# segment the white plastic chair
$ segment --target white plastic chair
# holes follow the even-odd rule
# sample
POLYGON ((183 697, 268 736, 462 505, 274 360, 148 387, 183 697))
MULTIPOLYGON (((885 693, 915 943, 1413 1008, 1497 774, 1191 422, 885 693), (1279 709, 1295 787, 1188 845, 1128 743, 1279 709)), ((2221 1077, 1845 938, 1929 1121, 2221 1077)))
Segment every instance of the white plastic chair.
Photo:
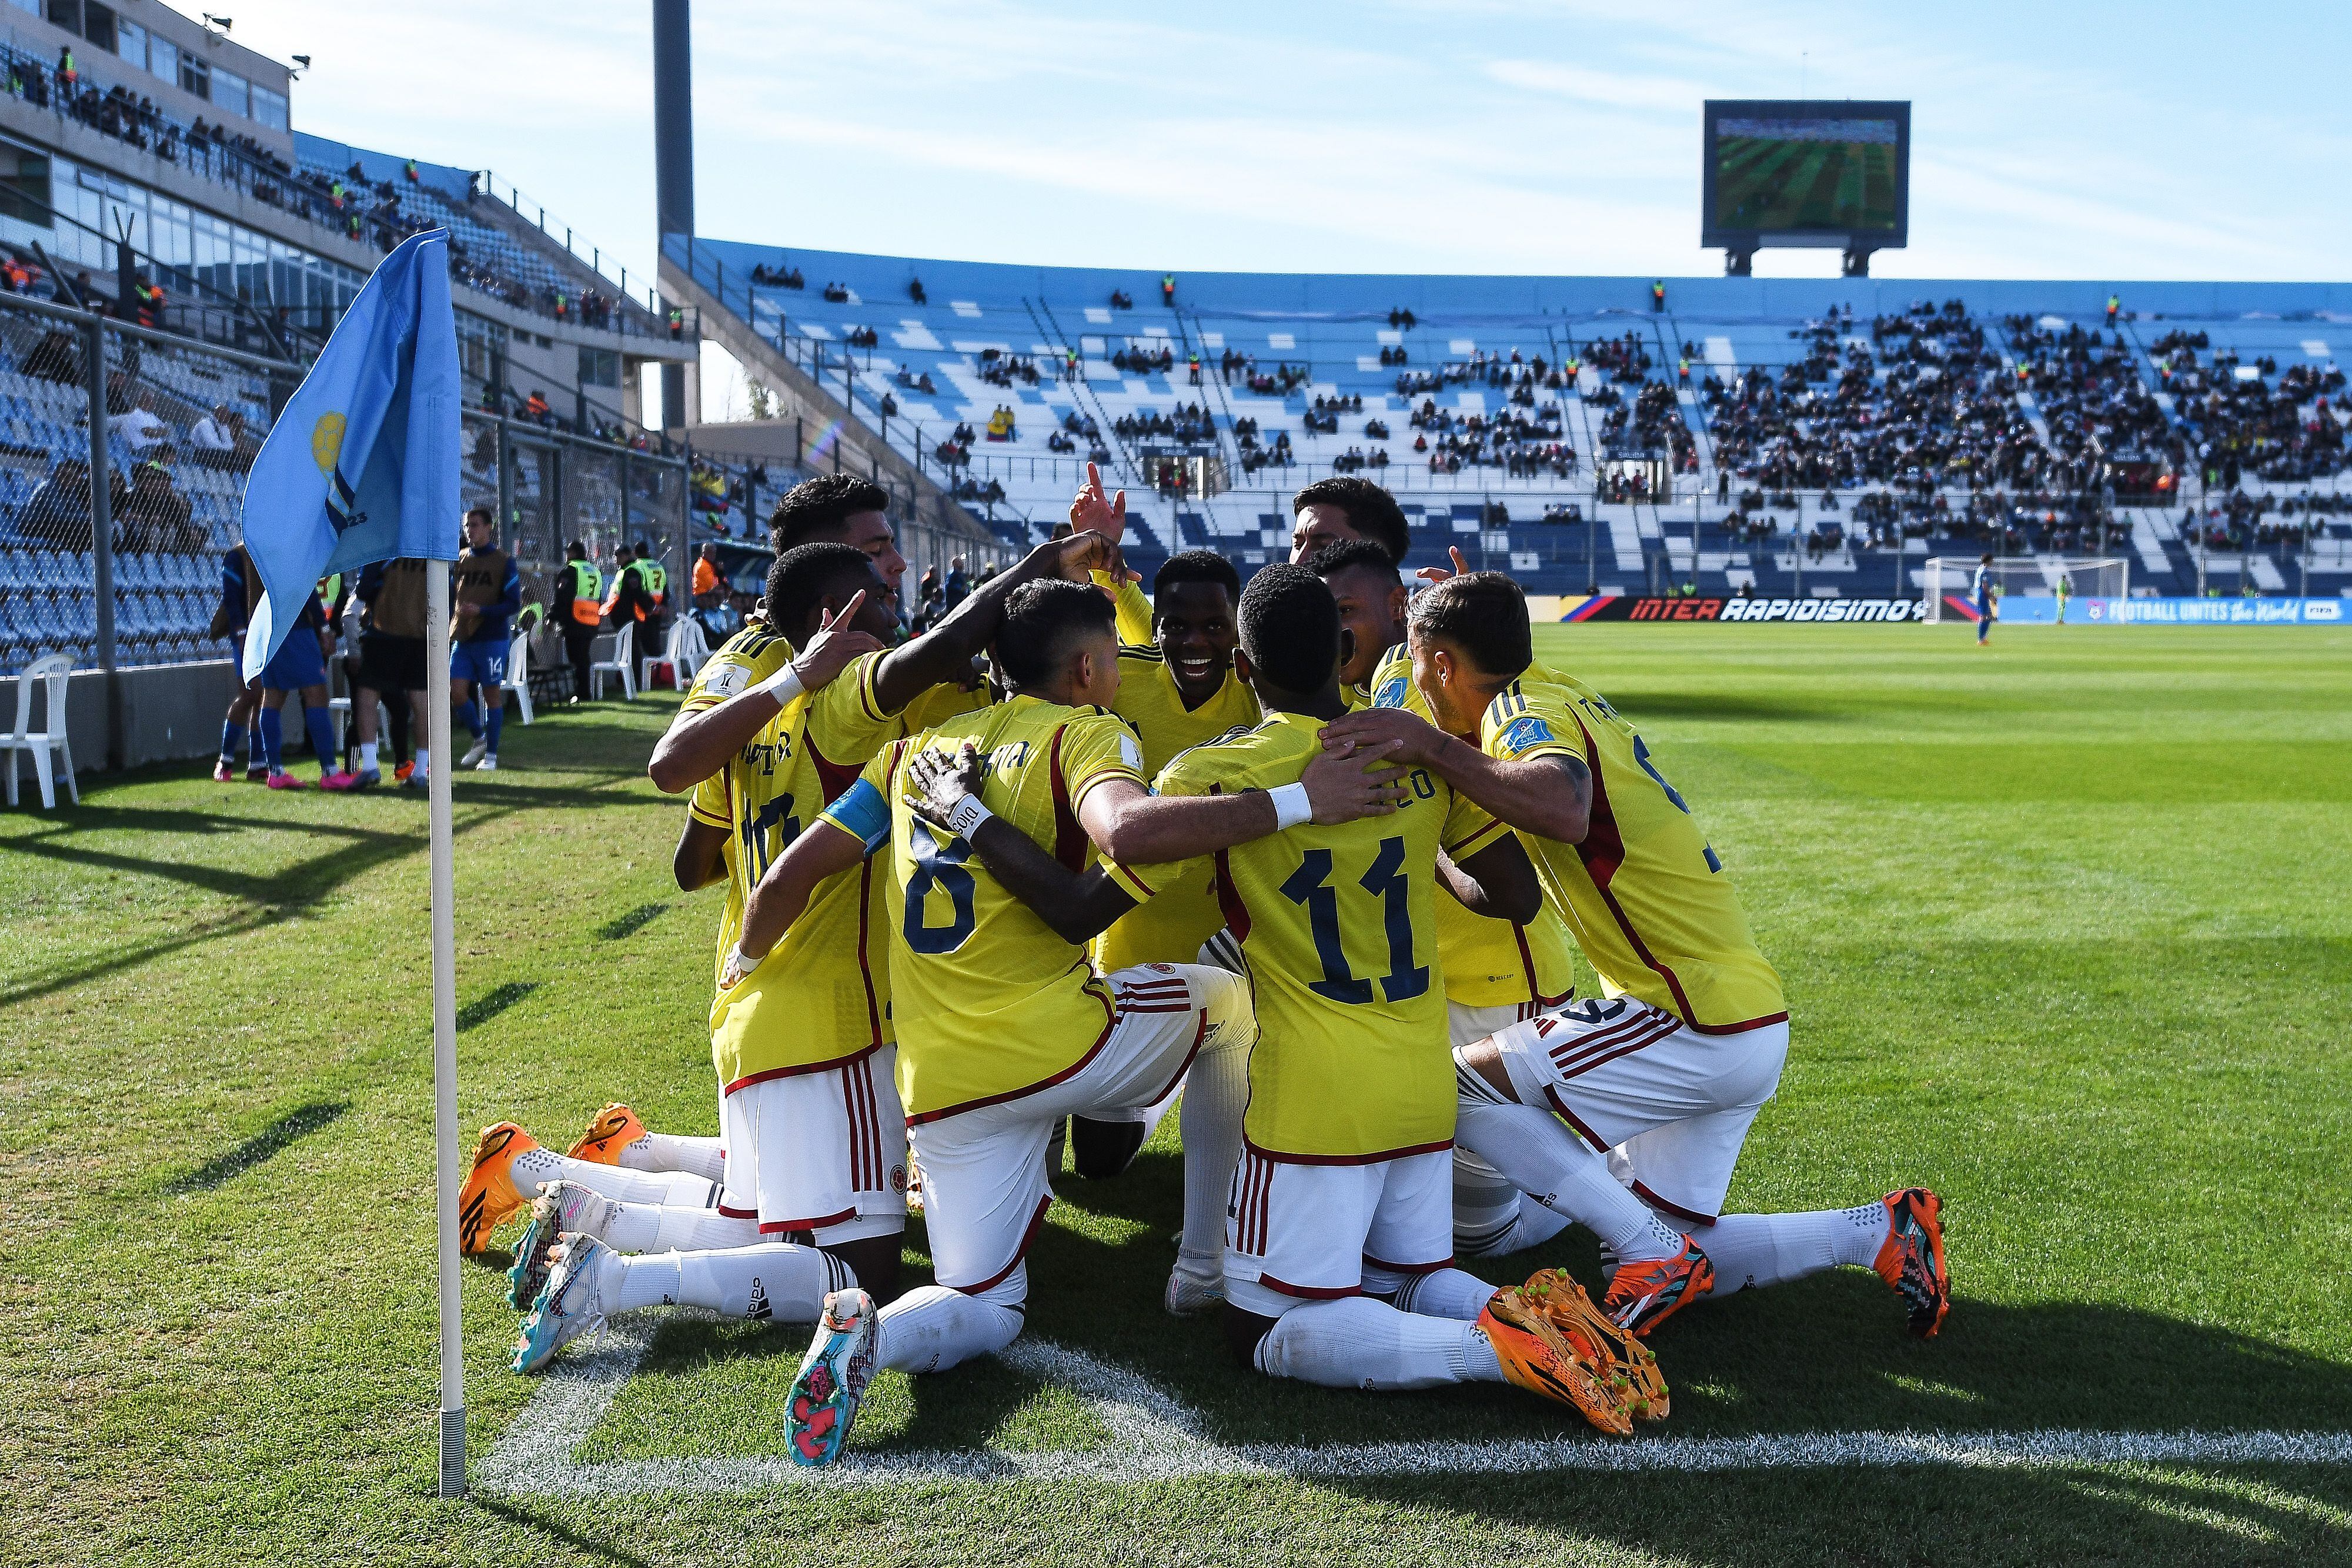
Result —
POLYGON ((44 810, 55 808, 56 769, 60 765, 72 802, 79 805, 79 793, 70 753, 66 717, 67 691, 73 664, 70 656, 58 653, 35 661, 19 674, 14 730, 0 737, 0 748, 7 752, 6 800, 13 809, 18 802, 18 752, 31 751, 44 810), (47 682, 46 729, 33 732, 29 726, 36 681, 47 682))
POLYGON ((682 691, 689 685, 700 664, 709 658, 709 650, 699 622, 690 615, 679 617, 671 626, 664 653, 657 656, 648 655, 639 660, 638 689, 651 689, 653 670, 666 664, 671 670, 673 686, 682 691))
POLYGON ((529 630, 527 625, 519 623, 511 636, 503 688, 514 694, 514 706, 518 706, 523 724, 529 725, 534 722, 529 689, 529 630))
POLYGON ((348 683, 348 660, 358 649, 360 602, 354 594, 348 601, 340 625, 336 656, 330 662, 328 684, 331 695, 340 684, 344 687, 344 695, 331 695, 329 708, 339 758, 346 752, 345 737, 348 725, 354 721, 352 709, 355 692, 348 683))
POLYGON ((633 663, 635 623, 625 622, 614 634, 613 655, 611 659, 593 662, 590 666, 593 698, 601 698, 604 673, 608 671, 614 673, 622 685, 625 700, 633 700, 635 690, 633 663))

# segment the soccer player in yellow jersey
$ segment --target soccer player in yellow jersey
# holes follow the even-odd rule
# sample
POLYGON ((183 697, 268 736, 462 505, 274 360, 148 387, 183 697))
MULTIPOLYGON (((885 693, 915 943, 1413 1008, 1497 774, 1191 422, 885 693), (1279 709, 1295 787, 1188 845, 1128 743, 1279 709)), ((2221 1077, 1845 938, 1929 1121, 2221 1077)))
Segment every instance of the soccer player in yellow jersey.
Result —
POLYGON ((1376 809, 1399 792, 1347 758, 1286 796, 1163 801, 1147 792, 1133 730, 1103 708, 1119 682, 1110 601, 1096 591, 1036 582, 1011 600, 995 652, 1011 699, 885 750, 860 781, 777 860, 751 902, 730 970, 754 981, 823 879, 854 872, 869 851, 887 851, 879 876, 894 892, 892 977, 899 1040, 898 1083, 925 1183, 925 1212, 937 1285, 910 1292, 877 1313, 862 1291, 837 1292, 789 1400, 793 1457, 810 1464, 831 1459, 875 1366, 931 1371, 1003 1348, 1019 1331, 1028 1280, 1024 1257, 1052 1197, 1043 1159, 1053 1129, 1066 1115, 1152 1103, 1192 1067, 1185 1105, 1187 1243, 1218 1233, 1246 1092, 1238 1064, 1254 1031, 1246 988, 1236 976, 1203 966, 1145 965, 1100 977, 1083 950, 1108 918, 1074 925, 1075 906, 1037 908, 1015 896, 973 844, 1010 837, 1075 872, 1102 851, 1152 862, 1184 858, 1262 836, 1316 813, 1316 782, 1326 786, 1323 816, 1376 809), (915 815, 905 793, 913 757, 932 751, 961 756, 968 747, 985 779, 944 824, 915 815))
POLYGON ((1328 732, 1333 745, 1402 740, 1401 752, 1517 828, 1601 984, 1605 997, 1512 1027, 1458 1051, 1463 1141, 1528 1194, 1595 1229, 1614 1262, 1606 1303, 1622 1323, 1643 1333, 1687 1302, 1846 1264, 1873 1267, 1904 1299, 1913 1333, 1933 1335, 1950 1303, 1937 1196, 1916 1186, 1853 1208, 1775 1216, 1719 1213, 1747 1129, 1776 1087, 1787 1047, 1788 1016, 1778 975, 1759 949, 1722 862, 1633 726, 1591 687, 1534 662, 1525 598, 1506 576, 1476 572, 1445 580, 1413 601, 1408 627, 1413 680, 1437 719, 1433 727, 1402 714, 1354 715, 1328 732), (1475 727, 1478 747, 1455 738, 1475 727))
MULTIPOLYGON (((517 1347, 517 1370, 538 1366, 596 1316, 678 1300, 736 1315, 812 1319, 829 1292, 856 1282, 887 1296, 895 1291, 907 1187, 904 1119, 894 1091, 889 977, 872 934, 882 912, 883 893, 861 868, 818 888, 785 956, 757 977, 719 989, 709 1019, 728 1155, 719 1218, 750 1223, 754 1246, 623 1258, 630 1241, 721 1240, 704 1218, 637 1214, 565 1188, 539 1206, 523 1251, 548 1270, 517 1347)), ((890 652, 863 652, 823 689, 809 693, 793 646, 843 629, 864 635, 871 648, 896 628, 896 608, 869 555, 844 543, 805 544, 783 553, 772 572, 762 638, 737 638, 699 674, 686 719, 705 732, 741 704, 739 747, 720 771, 699 783, 679 855, 683 881, 712 880, 724 864, 733 926, 767 867, 898 729, 906 705, 962 671, 994 632, 1004 601, 1024 584, 1055 577, 1083 580, 1106 546, 1089 534, 1037 548, 1024 562, 979 589, 928 634, 890 652)), ((674 783, 678 751, 654 760, 656 782, 674 783)))
MULTIPOLYGON (((1180 752, 1259 718, 1256 698, 1231 670, 1240 580, 1233 563, 1212 550, 1192 550, 1169 557, 1154 573, 1149 645, 1126 643, 1126 615, 1120 615, 1119 685, 1110 708, 1135 730, 1140 745, 1143 778, 1150 779, 1180 752)), ((1191 964, 1224 922, 1204 873, 1183 889, 1171 889, 1120 919, 1097 939, 1093 956, 1104 974, 1150 962, 1191 964)), ((1149 1137, 1174 1097, 1109 1118, 1074 1117, 1069 1135, 1073 1169, 1082 1176, 1099 1180, 1120 1173, 1149 1137)))
POLYGON ((1340 476, 1317 481, 1300 488, 1293 497, 1294 527, 1289 561, 1295 565, 1307 566, 1318 551, 1332 545, 1353 540, 1368 540, 1379 546, 1392 564, 1401 568, 1410 545, 1410 532, 1401 507, 1383 487, 1355 476, 1340 476))
MULTIPOLYGON (((1431 909, 1441 878, 1469 901, 1507 913, 1531 913, 1541 894, 1517 841, 1485 813, 1418 770, 1393 813, 1238 842, 1207 858, 1257 1002, 1260 1033, 1249 1057, 1245 1155, 1233 1184, 1223 1261, 1228 1334, 1238 1355, 1262 1371, 1335 1386, 1399 1388, 1506 1378, 1575 1406, 1610 1431, 1629 1430, 1629 1398, 1608 1379, 1616 1359, 1645 1359, 1564 1281, 1506 1293, 1451 1268, 1450 1155, 1454 1097, 1431 909)), ((1159 777, 1162 799, 1226 798, 1287 789, 1324 754, 1318 730, 1345 706, 1337 685, 1338 621, 1330 595, 1310 572, 1281 564, 1257 573, 1239 606, 1243 670, 1267 713, 1261 722, 1181 754, 1159 777)), ((977 841, 978 857, 1035 907, 1093 925, 1150 895, 1179 866, 1118 864, 1073 882, 1032 843, 1001 835, 977 841)))
MULTIPOLYGON (((1443 892, 1436 901, 1436 935, 1446 983, 1448 1033, 1457 1049, 1561 1006, 1573 992, 1570 936, 1559 914, 1547 903, 1533 920, 1520 925, 1479 915, 1443 892)), ((1340 679, 1351 707, 1402 707, 1426 720, 1428 706, 1412 683, 1405 646, 1406 587, 1382 548, 1366 539, 1326 546, 1308 564, 1332 591, 1346 637, 1340 679)), ((1514 1252, 1546 1240, 1568 1222, 1538 1206, 1521 1205, 1517 1189, 1479 1156, 1457 1147, 1454 1163, 1455 1247, 1472 1256, 1514 1252)))

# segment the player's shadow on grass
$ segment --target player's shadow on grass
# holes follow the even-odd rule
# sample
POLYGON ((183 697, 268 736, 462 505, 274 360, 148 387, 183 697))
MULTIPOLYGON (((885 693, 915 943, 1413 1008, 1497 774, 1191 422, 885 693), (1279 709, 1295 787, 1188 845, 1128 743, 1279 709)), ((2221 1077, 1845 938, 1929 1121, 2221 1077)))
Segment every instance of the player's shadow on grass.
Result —
MULTIPOLYGON (((2084 1302, 1999 1305, 1969 1298, 1967 1277, 1942 1334, 1924 1343, 1906 1333, 1900 1301, 1869 1271, 1843 1270, 1692 1306, 1661 1327, 1652 1341, 1675 1390, 1670 1433, 1693 1436, 1857 1429, 2352 1429, 2352 1368, 2228 1330, 2127 1307, 2084 1302)), ((1134 1369, 1203 1411, 1220 1436, 1233 1441, 1326 1442, 1538 1437, 1582 1430, 1575 1417, 1509 1388, 1486 1386, 1406 1396, 1338 1393, 1243 1375, 1227 1360, 1213 1316, 1178 1322, 1159 1311, 1159 1296, 1175 1256, 1169 1219, 1181 1207, 1181 1162, 1154 1147, 1110 1183, 1056 1176, 1057 1213, 1032 1250, 1030 1330, 1134 1369)), ((1556 1246, 1466 1267, 1496 1283, 1516 1282, 1545 1265, 1567 1265, 1596 1295, 1601 1287, 1596 1246, 1574 1231, 1556 1246)))
POLYGON ((2352 1544, 2344 1519, 2352 1503, 2352 1473, 2337 1467, 2244 1466, 2213 1473, 2135 1466, 2127 1472, 1929 1467, 1910 1469, 1779 1469, 1688 1474, 1538 1473, 1354 1479, 1327 1483, 1334 1491, 1395 1511, 1480 1527, 1614 1544, 1631 1558, 1756 1568, 1796 1563, 1875 1565, 1961 1563, 2163 1564, 2342 1563, 2352 1544))
POLYGON ((257 1134, 195 1169, 166 1183, 164 1193, 175 1197, 211 1190, 264 1163, 292 1144, 325 1127, 342 1116, 352 1107, 348 1099, 310 1103, 280 1115, 257 1134))

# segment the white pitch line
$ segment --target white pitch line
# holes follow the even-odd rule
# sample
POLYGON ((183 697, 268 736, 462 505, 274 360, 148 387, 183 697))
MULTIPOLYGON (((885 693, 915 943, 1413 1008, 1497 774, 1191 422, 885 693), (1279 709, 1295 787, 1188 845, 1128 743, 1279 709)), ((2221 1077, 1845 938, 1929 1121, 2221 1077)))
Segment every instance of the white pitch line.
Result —
POLYGON ((1111 1433, 1114 1443, 1099 1451, 926 1450, 853 1454, 824 1470, 800 1468, 782 1456, 716 1456, 579 1463, 572 1455, 643 1358, 659 1320, 639 1313, 608 1329, 603 1346, 562 1361, 473 1472, 473 1484, 486 1492, 541 1497, 748 1493, 782 1487, 856 1487, 915 1482, 1086 1481, 1125 1483, 1206 1476, 1258 1475, 1331 1479, 1399 1475, 1553 1471, 1704 1473, 1749 1469, 1936 1466, 1972 1469, 2042 1469, 2133 1463, 2352 1465, 2352 1432, 2126 1432, 2061 1429, 1996 1432, 1860 1431, 1713 1437, 1640 1437, 1629 1442, 1598 1437, 1431 1444, 1221 1445, 1207 1437, 1199 1416, 1137 1375, 1049 1341, 1021 1340, 1001 1356, 1013 1369, 1075 1392, 1111 1433))

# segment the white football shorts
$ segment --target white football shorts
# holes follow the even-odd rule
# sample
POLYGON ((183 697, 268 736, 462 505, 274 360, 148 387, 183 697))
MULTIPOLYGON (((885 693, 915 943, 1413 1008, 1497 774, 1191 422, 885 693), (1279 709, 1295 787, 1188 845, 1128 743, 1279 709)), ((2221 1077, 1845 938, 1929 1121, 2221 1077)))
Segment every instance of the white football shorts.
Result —
POLYGON ((1718 1215, 1749 1125, 1776 1089, 1789 1042, 1786 1020, 1732 1034, 1701 1034, 1675 1017, 1629 997, 1573 1002, 1555 1012, 1515 1024, 1492 1037, 1520 1102, 1551 1107, 1597 1149, 1607 1151, 1612 1174, 1653 1207, 1690 1224, 1707 1225, 1718 1215))
POLYGON ((1247 1148, 1236 1171, 1228 1217, 1224 1269, 1228 1301, 1244 1311, 1273 1318, 1306 1302, 1365 1293, 1391 1294, 1409 1277, 1443 1269, 1453 1262, 1454 1152, 1447 1148, 1360 1164, 1310 1164, 1274 1159, 1247 1148))
POLYGON ((720 1097, 720 1110, 726 1160, 719 1211, 735 1218, 755 1218, 766 1238, 806 1231, 819 1247, 897 1233, 906 1227, 908 1177, 907 1131, 894 1077, 896 1047, 886 1045, 841 1067, 751 1082, 720 1097))
POLYGON ((1255 1028, 1248 984, 1240 977, 1206 966, 1133 966, 1108 976, 1118 1012, 1100 1046, 1070 1075, 1019 1096, 919 1124, 911 1129, 912 1145, 923 1177, 923 1206, 937 1283, 1007 1306, 1025 1300, 1025 1255, 1053 1199, 1045 1161, 1052 1133, 1067 1114, 1096 1116, 1155 1104, 1172 1092, 1213 1030, 1255 1028))

